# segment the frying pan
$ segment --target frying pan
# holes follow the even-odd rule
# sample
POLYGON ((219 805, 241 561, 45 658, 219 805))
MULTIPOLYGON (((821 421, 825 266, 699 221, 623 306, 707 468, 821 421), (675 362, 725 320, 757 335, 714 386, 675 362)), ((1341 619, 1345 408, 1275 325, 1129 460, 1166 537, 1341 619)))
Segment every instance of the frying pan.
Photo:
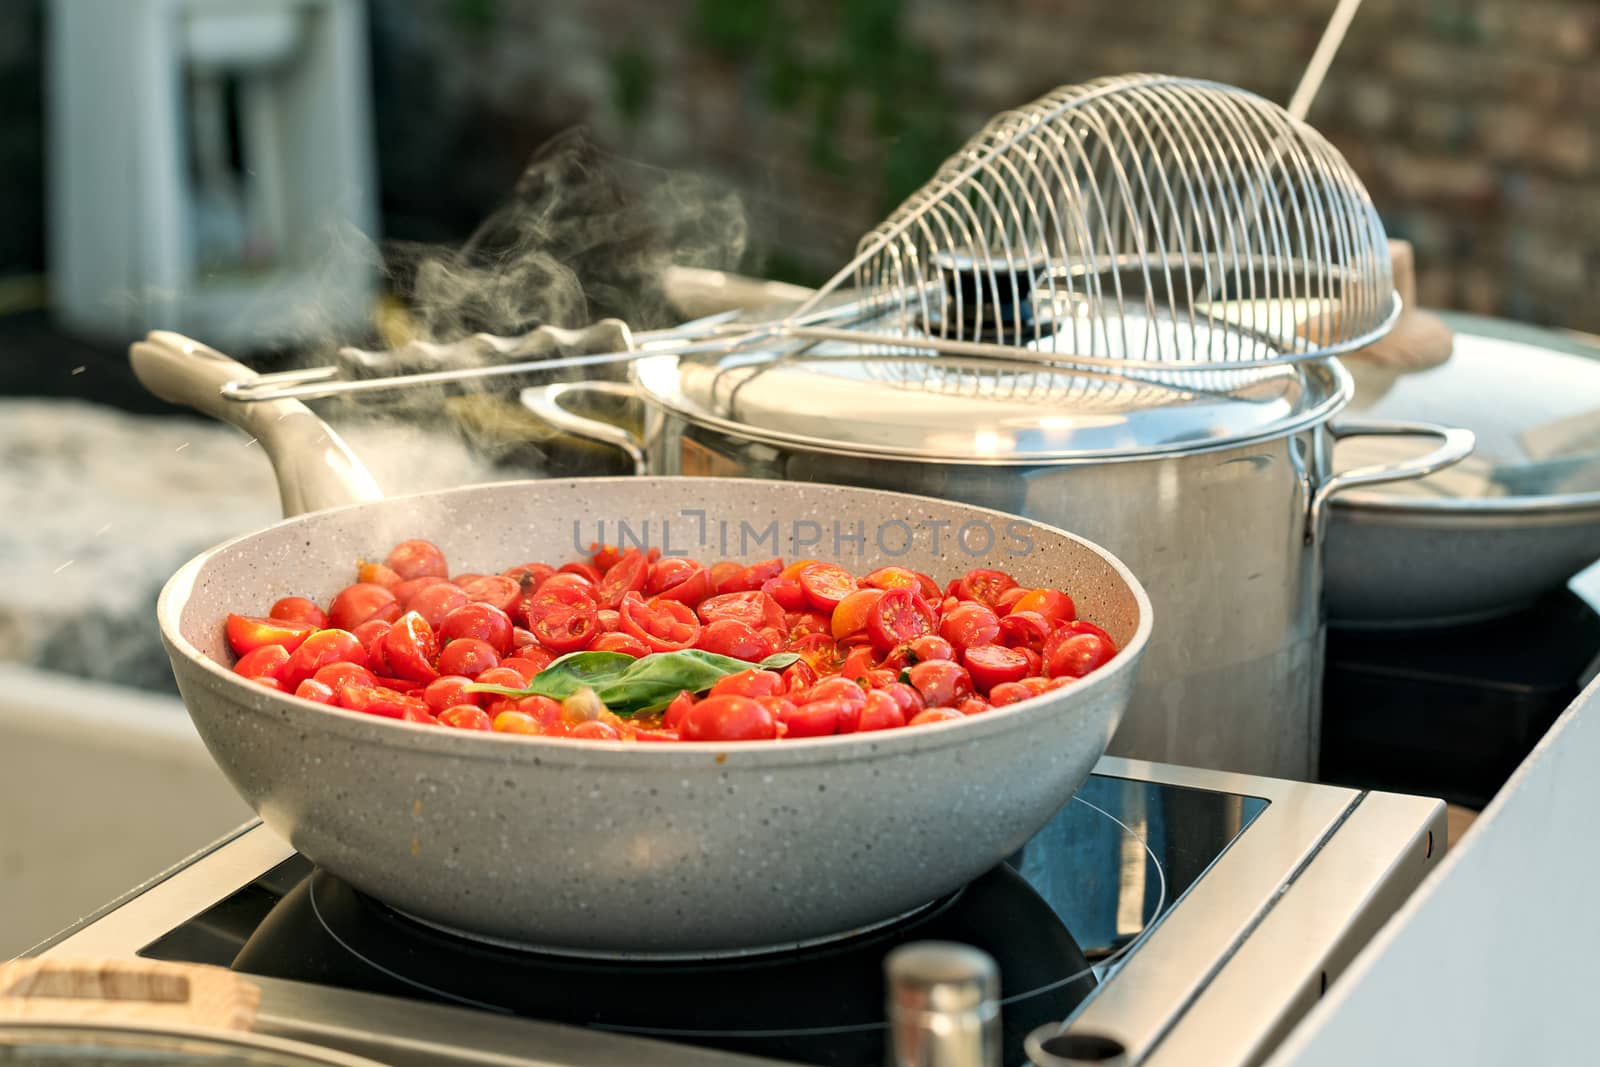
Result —
MULTIPOLYGON (((1415 481, 1372 487, 1341 495, 1332 502, 1325 552, 1325 594, 1330 621, 1345 627, 1377 628, 1454 625, 1516 612, 1559 586, 1600 557, 1600 348, 1560 332, 1458 313, 1439 313, 1455 332, 1454 353, 1442 364, 1384 382, 1386 389, 1365 404, 1358 400, 1351 413, 1378 419, 1435 420, 1474 432, 1477 452, 1454 469, 1415 481)), ((1400 437, 1342 441, 1335 458, 1339 465, 1394 462, 1416 452, 1417 444, 1400 437)), ((1359 387, 1365 368, 1351 361, 1359 387)))
MULTIPOLYGON (((159 596, 158 619, 181 694, 216 763, 267 824, 313 861, 407 916, 470 936, 557 952, 670 958, 771 950, 869 928, 952 892, 1018 849, 1067 802, 1103 752, 1127 704, 1151 629, 1151 605, 1135 577, 1107 551, 1065 532, 988 510, 883 491, 738 479, 630 478, 495 483, 384 500, 338 437, 297 401, 241 406, 220 399, 220 384, 251 373, 202 344, 158 332, 131 349, 135 374, 159 397, 235 421, 256 437, 278 471, 286 513, 308 512, 211 550, 182 567, 159 596), (1106 628, 1124 651, 1093 675, 1045 696, 955 722, 858 735, 772 742, 636 744, 496 735, 411 724, 318 705, 267 690, 232 673, 223 623, 228 612, 251 613, 289 593, 325 599, 350 581, 354 564, 412 536, 436 541, 457 569, 494 572, 521 560, 573 558, 575 525, 626 518, 634 530, 671 521, 680 550, 692 509, 716 532, 720 521, 870 531, 864 543, 843 539, 837 559, 854 571, 896 562, 944 577, 991 562, 1026 584, 1070 588, 1082 615, 1106 628), (938 523, 1020 533, 1032 546, 1019 554, 981 559, 962 552, 955 538, 871 536, 873 529, 931 530, 938 523)), ((714 541, 687 554, 753 559, 782 554, 767 541, 725 552, 714 541)))

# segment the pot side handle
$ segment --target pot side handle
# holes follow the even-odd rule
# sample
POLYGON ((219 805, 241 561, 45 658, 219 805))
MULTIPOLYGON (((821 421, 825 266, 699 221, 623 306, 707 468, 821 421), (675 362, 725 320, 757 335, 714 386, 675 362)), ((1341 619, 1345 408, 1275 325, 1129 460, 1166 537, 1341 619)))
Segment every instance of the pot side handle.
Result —
POLYGON ((60 960, 46 958, 22 960, 0 964, 0 1020, 102 1024, 125 1023, 249 1031, 254 1023, 261 993, 255 985, 225 968, 149 960, 108 959, 60 960))
POLYGON ((227 382, 252 380, 259 375, 212 348, 177 333, 154 331, 130 347, 130 362, 137 378, 153 395, 237 426, 259 442, 273 464, 285 517, 383 498, 382 489, 345 442, 327 424, 302 403, 294 399, 242 404, 225 399, 220 391, 227 382))
POLYGON ((606 381, 559 383, 526 389, 519 395, 524 408, 551 425, 575 436, 614 446, 627 454, 633 464, 635 476, 648 474, 648 461, 644 443, 628 431, 605 422, 574 414, 559 403, 562 397, 586 392, 636 398, 638 394, 628 384, 606 381))
POLYGON ((1309 511, 1306 538, 1308 544, 1318 540, 1323 530, 1328 502, 1338 494, 1359 487, 1425 477, 1452 466, 1469 456, 1475 450, 1476 438, 1472 431, 1423 422, 1349 420, 1328 427, 1335 440, 1366 436, 1425 436, 1441 439, 1440 447, 1406 462, 1352 468, 1332 475, 1314 493, 1309 511))

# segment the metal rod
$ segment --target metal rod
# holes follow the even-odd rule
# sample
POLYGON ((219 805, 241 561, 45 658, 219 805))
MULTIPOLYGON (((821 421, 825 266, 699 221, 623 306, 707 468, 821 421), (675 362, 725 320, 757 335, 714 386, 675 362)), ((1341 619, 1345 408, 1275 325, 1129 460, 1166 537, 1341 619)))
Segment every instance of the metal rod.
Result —
POLYGON ((1304 121, 1362 0, 1340 0, 1288 105, 1289 114, 1298 121, 1304 121))

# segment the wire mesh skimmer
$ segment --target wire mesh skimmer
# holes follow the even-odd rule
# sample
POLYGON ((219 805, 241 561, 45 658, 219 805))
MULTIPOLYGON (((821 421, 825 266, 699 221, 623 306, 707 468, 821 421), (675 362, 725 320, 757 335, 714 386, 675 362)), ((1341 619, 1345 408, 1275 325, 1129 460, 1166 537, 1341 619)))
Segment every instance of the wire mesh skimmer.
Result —
POLYGON ((1336 149, 1309 126, 1269 100, 1221 83, 1163 75, 1125 75, 1058 89, 1027 106, 997 116, 884 222, 861 240, 855 258, 807 301, 769 321, 752 324, 724 317, 646 333, 609 319, 552 347, 547 327, 520 341, 477 337, 452 345, 409 345, 429 371, 360 380, 331 381, 349 368, 315 368, 231 384, 223 392, 237 400, 308 397, 630 360, 647 351, 724 352, 781 339, 849 341, 890 352, 1027 360, 1123 373, 1243 370, 1325 358, 1365 346, 1385 334, 1399 313, 1384 228, 1360 179, 1336 149), (457 351, 477 354, 469 368, 450 364, 457 351))

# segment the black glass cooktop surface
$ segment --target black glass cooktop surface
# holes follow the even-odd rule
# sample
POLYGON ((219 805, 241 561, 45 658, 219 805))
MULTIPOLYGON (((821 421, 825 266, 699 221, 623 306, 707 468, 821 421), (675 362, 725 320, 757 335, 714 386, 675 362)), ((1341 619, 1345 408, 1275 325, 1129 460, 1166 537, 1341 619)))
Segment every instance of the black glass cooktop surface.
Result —
POLYGON ((240 972, 449 1004, 735 1051, 805 1064, 882 1064, 885 1050, 883 958, 896 944, 924 940, 958 941, 984 949, 999 962, 1007 1063, 1023 1062, 1021 1039, 1039 1025, 1070 1017, 1268 803, 1258 798, 1094 775, 1056 818, 1009 861, 953 894, 884 929, 801 950, 705 961, 619 961, 546 955, 465 940, 410 920, 296 855, 142 949, 146 957, 227 966, 240 972))

